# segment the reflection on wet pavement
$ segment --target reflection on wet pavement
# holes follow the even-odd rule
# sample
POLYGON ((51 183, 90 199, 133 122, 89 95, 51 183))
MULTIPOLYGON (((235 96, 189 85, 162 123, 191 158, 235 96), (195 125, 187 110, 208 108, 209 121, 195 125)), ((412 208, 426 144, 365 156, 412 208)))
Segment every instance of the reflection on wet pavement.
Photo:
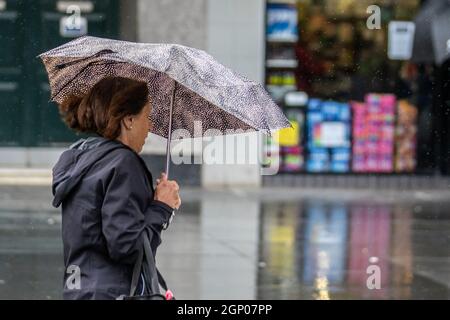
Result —
MULTIPOLYGON (((372 201, 349 197, 296 196, 291 199, 276 200, 231 192, 219 194, 185 200, 181 211, 163 237, 163 242, 158 252, 158 264, 179 299, 450 299, 450 215, 446 212, 450 202, 423 200, 412 198, 408 201, 372 201)), ((0 204, 0 299, 60 299, 63 273, 62 251, 59 212, 43 206, 24 205, 10 200, 0 204)), ((42 203, 48 202, 44 196, 42 203)))
POLYGON ((339 202, 306 201, 297 203, 283 204, 273 203, 264 207, 262 217, 262 239, 260 247, 262 259, 267 261, 267 268, 260 269, 258 281, 258 298, 308 299, 450 299, 450 252, 448 248, 449 242, 450 220, 445 210, 446 205, 425 206, 417 213, 418 205, 389 205, 360 203, 356 202, 343 204, 339 202), (376 274, 379 274, 379 290, 377 288, 376 274))

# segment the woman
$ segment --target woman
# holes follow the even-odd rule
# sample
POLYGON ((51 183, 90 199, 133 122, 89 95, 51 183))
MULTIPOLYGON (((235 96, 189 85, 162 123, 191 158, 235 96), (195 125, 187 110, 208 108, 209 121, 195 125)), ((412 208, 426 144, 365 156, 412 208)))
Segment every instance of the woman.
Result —
POLYGON ((125 78, 111 77, 99 81, 84 97, 71 97, 58 107, 63 119, 69 127, 79 132, 96 134, 95 136, 80 140, 63 153, 53 169, 53 206, 58 207, 62 204, 62 231, 65 268, 63 298, 68 299, 114 299, 121 295, 129 295, 133 268, 138 253, 142 246, 142 233, 146 230, 152 233, 151 244, 154 254, 161 241, 160 235, 163 228, 167 227, 174 209, 178 209, 181 203, 178 184, 174 181, 170 181, 162 174, 154 190, 152 183, 152 177, 139 154, 151 127, 150 118, 151 105, 148 99, 148 89, 145 83, 125 78))

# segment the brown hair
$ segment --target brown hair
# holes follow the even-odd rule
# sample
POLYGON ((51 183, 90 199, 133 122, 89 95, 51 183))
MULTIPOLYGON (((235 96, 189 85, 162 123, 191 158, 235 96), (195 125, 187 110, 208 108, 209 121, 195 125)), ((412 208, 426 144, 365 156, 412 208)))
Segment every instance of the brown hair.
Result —
POLYGON ((109 139, 115 139, 120 135, 121 127, 120 122, 126 116, 139 114, 148 101, 148 86, 143 82, 121 77, 107 77, 96 83, 85 96, 81 97, 75 96, 71 96, 58 106, 62 118, 68 127, 78 132, 91 133, 95 133, 109 139))

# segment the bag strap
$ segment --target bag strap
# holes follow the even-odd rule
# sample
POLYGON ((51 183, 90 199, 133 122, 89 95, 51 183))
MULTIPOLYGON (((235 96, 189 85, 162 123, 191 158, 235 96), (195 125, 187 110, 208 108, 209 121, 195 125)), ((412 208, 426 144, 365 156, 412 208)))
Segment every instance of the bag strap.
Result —
POLYGON ((148 276, 150 281, 150 292, 153 294, 160 294, 158 275, 158 270, 157 272, 156 264, 151 247, 149 238, 147 232, 144 232, 144 250, 145 256, 147 263, 147 267, 149 268, 149 272, 148 276))
POLYGON ((143 259, 144 251, 142 246, 139 252, 138 257, 135 263, 133 270, 131 285, 130 290, 130 296, 134 296, 136 291, 137 287, 140 277, 143 259))
POLYGON ((133 270, 132 280, 130 290, 130 296, 134 296, 136 292, 137 287, 140 277, 144 261, 147 260, 147 266, 150 272, 150 289, 153 294, 160 294, 159 285, 167 292, 168 288, 165 280, 157 268, 151 247, 147 229, 142 233, 143 241, 143 245, 139 252, 138 257, 135 263, 133 270))
POLYGON ((163 277, 157 268, 156 269, 156 270, 158 278, 159 283, 164 290, 167 291, 168 289, 168 287, 163 277))

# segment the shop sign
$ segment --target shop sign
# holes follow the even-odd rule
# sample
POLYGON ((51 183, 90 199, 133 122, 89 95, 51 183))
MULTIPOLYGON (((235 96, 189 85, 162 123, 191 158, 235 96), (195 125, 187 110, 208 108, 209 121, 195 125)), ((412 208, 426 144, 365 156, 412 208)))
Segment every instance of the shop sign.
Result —
POLYGON ((390 21, 388 29, 388 55, 389 59, 394 60, 407 60, 411 59, 412 54, 414 37, 415 29, 415 25, 413 22, 401 21, 390 21))

